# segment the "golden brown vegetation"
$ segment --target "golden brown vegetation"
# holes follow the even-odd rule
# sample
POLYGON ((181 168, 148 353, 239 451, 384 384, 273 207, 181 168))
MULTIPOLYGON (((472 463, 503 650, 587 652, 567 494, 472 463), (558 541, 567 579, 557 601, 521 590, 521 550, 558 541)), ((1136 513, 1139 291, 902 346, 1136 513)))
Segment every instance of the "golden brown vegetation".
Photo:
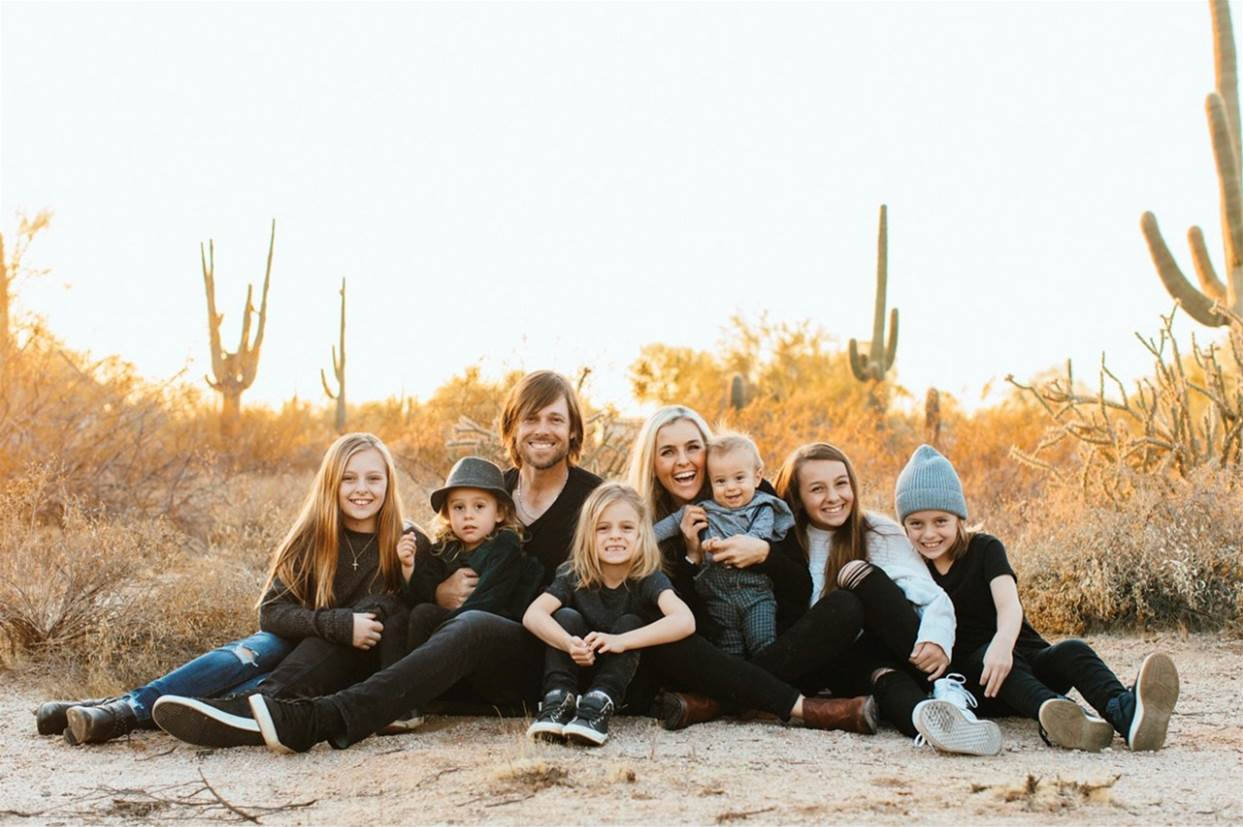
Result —
MULTIPOLYGON (((208 648, 254 630, 254 605, 268 555, 289 523, 324 447, 335 435, 333 410, 295 399, 277 409, 245 408, 236 437, 220 436, 217 413, 204 394, 180 381, 153 385, 117 358, 95 360, 66 348, 36 324, 18 329, 0 402, 0 635, 7 661, 47 671, 68 689, 103 691, 134 685, 208 648)), ((1095 498, 1008 457, 1012 447, 1037 445, 1049 424, 1042 406, 1016 390, 998 404, 968 413, 949 395, 939 397, 940 448, 956 463, 974 518, 1005 541, 1020 575, 1022 593, 1032 622, 1049 635, 1120 626, 1236 627, 1243 618, 1238 538, 1243 535, 1235 469, 1134 479, 1128 499, 1095 498)), ((713 354, 649 344, 631 368, 632 391, 641 402, 680 402, 756 438, 772 474, 790 449, 810 440, 829 440, 843 447, 858 464, 865 507, 890 512, 894 477, 925 434, 924 410, 902 410, 903 390, 888 382, 869 388, 853 379, 847 354, 811 325, 749 325, 735 319, 713 354)), ((460 454, 472 450, 501 459, 494 427, 504 395, 517 373, 492 381, 469 367, 423 400, 397 398, 349 406, 350 427, 378 433, 394 450, 408 512, 426 523, 426 495, 460 454)), ((636 423, 590 401, 590 383, 581 380, 590 424, 585 459, 605 474, 618 474, 636 423)), ((1085 461, 1081 446, 1065 441, 1046 451, 1045 460, 1070 469, 1085 461)))

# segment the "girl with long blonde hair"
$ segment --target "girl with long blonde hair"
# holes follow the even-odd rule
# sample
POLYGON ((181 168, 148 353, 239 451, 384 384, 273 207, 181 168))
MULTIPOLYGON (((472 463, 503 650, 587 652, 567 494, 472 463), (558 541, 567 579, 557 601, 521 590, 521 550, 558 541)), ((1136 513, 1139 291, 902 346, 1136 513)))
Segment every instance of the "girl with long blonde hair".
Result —
POLYGON ((695 632, 695 619, 661 570, 661 558, 643 502, 634 488, 616 482, 601 484, 588 498, 581 509, 569 558, 550 585, 527 609, 522 624, 546 644, 543 698, 536 718, 527 731, 530 738, 564 739, 599 746, 608 739, 608 722, 614 710, 622 705, 626 690, 639 665, 639 650, 680 640, 695 632))
POLYGON ((325 651, 342 645, 354 648, 356 671, 365 671, 378 654, 373 650, 384 634, 384 622, 405 610, 398 595, 409 575, 416 548, 428 546, 427 538, 411 524, 404 524, 392 459, 382 442, 373 435, 357 433, 339 437, 325 453, 295 523, 274 551, 259 608, 260 632, 213 650, 146 685, 118 697, 88 701, 60 701, 43 704, 35 714, 40 734, 62 734, 69 743, 100 743, 142 727, 152 727, 156 703, 166 695, 213 697, 246 692, 261 684, 265 692, 291 691, 356 678, 320 667, 325 651))

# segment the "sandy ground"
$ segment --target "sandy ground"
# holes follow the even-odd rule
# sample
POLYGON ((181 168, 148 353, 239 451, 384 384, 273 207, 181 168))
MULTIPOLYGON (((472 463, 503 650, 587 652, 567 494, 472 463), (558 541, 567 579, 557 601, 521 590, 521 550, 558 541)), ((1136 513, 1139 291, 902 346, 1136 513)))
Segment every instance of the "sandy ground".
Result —
POLYGON ((1149 638, 1096 638, 1099 650, 1127 679, 1144 654, 1158 647, 1173 654, 1182 676, 1182 696, 1163 752, 1131 754, 1119 738, 1111 749, 1097 755, 1051 749, 1040 740, 1034 723, 1014 718, 1001 721, 1006 747, 997 758, 954 757, 917 747, 891 729, 871 737, 812 731, 761 721, 721 721, 667 734, 647 718, 616 718, 611 742, 597 750, 528 743, 522 720, 432 717, 419 734, 367 740, 343 752, 321 746, 302 756, 276 756, 260 748, 201 750, 152 731, 101 746, 70 748, 56 738, 36 736, 30 711, 41 695, 37 687, 7 679, 0 695, 0 824, 149 823, 172 821, 302 824, 641 822, 645 823, 934 822, 1039 822, 1206 823, 1243 821, 1243 728, 1237 711, 1243 692, 1243 641, 1169 635, 1149 638))

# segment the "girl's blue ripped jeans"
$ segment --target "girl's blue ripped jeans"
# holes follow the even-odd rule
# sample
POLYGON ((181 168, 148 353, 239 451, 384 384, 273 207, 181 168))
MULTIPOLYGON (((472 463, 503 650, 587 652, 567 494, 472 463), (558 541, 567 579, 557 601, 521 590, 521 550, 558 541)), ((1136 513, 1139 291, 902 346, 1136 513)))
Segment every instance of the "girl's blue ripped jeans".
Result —
POLYGON ((228 643, 202 655, 155 680, 126 694, 125 698, 134 710, 136 716, 140 722, 150 722, 152 706, 161 696, 212 697, 245 692, 258 686, 293 648, 294 643, 267 632, 259 631, 246 638, 228 643))

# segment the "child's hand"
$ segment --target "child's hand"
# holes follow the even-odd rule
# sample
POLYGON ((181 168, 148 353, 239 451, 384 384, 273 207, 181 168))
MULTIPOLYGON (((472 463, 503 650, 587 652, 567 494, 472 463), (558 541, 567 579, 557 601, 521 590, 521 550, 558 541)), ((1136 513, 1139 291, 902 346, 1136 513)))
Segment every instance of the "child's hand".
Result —
POLYGON ((922 671, 928 674, 930 680, 934 680, 942 675, 949 666, 949 658, 939 645, 925 640, 925 642, 917 644, 910 657, 910 662, 922 671))
POLYGON ((680 524, 680 529, 686 541, 687 557, 697 563, 701 561, 702 555, 699 536, 701 531, 708 526, 706 513, 702 507, 688 504, 685 508, 680 524))
POLYGON ((984 687, 984 697, 989 698, 996 697, 1001 687, 1011 670, 1013 661, 1012 649, 1004 644, 999 644, 995 639, 988 647, 985 653, 983 661, 983 669, 979 683, 984 687))
POLYGON ((407 532, 402 535, 397 545, 397 555, 401 563, 403 576, 408 581, 414 570, 415 556, 417 548, 417 541, 413 532, 407 532))
POLYGON ((624 653, 627 649, 624 639, 622 635, 599 632, 590 632, 584 640, 585 644, 591 648, 593 652, 604 653, 613 653, 617 654, 624 653))
POLYGON ((593 650, 583 639, 576 636, 570 636, 569 640, 568 653, 577 665, 585 667, 594 665, 595 661, 595 655, 593 650))
POLYGON ((375 613, 353 613, 353 631, 352 646, 366 651, 372 648, 380 641, 383 628, 383 624, 377 620, 375 613))

